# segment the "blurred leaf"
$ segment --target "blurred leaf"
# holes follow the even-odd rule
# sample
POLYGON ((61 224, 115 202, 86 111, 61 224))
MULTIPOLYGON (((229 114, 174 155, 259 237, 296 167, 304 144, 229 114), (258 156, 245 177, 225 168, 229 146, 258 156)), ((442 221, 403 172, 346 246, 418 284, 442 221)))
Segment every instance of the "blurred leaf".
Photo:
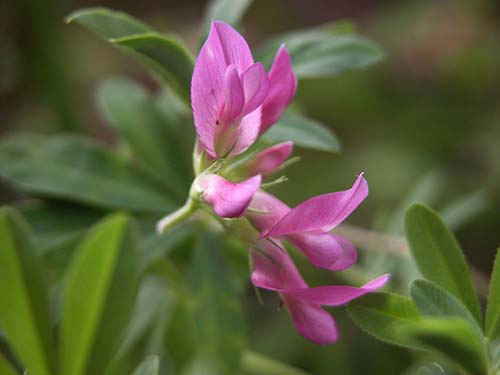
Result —
POLYGON ((264 356, 255 352, 247 350, 243 355, 242 364, 242 375, 311 375, 309 373, 289 365, 264 356))
POLYGON ((164 342, 169 358, 177 372, 183 369, 196 357, 197 351, 197 341, 194 318, 192 312, 189 307, 187 301, 179 299, 174 308, 165 329, 164 342))
POLYGON ((271 127, 263 136, 266 139, 273 142, 293 141, 296 146, 317 150, 338 153, 342 150, 339 140, 329 128, 322 124, 314 120, 305 117, 299 114, 287 111, 276 124, 271 127))
POLYGON ((0 354, 0 374, 5 375, 18 375, 18 373, 4 357, 0 354))
POLYGON ((490 281, 488 299, 486 312, 485 331, 486 336, 492 341, 496 339, 500 336, 500 249, 499 249, 496 256, 490 281))
POLYGON ((115 214, 107 217, 93 227, 81 245, 68 271, 63 302, 63 316, 61 326, 61 374, 100 374, 105 370, 117 348, 134 305, 138 285, 139 269, 135 237, 131 221, 125 214, 115 214))
POLYGON ((392 214, 386 228, 387 231, 394 234, 404 234, 404 220, 406 211, 409 206, 415 202, 422 202, 428 204, 433 204, 445 185, 445 179, 442 171, 438 169, 432 169, 417 179, 417 180, 409 190, 405 193, 403 198, 398 205, 392 214))
POLYGON ((0 263, 2 267, 0 274, 0 325, 8 341, 25 368, 34 374, 54 374, 54 358, 50 311, 47 287, 38 255, 32 246, 32 238, 29 227, 22 217, 14 210, 4 206, 0 211, 0 263))
POLYGON ((453 230, 456 230, 460 228, 465 224, 477 217, 491 206, 491 199, 486 189, 482 189, 460 197, 454 200, 441 210, 441 216, 448 227, 453 230))
POLYGON ((159 357, 155 355, 146 358, 139 366, 134 372, 133 375, 158 375, 159 373, 159 357))
POLYGON ((163 212, 173 210, 178 204, 164 184, 134 164, 120 157, 99 143, 87 137, 65 135, 48 137, 29 135, 23 135, 8 139, 0 144, 0 177, 4 177, 28 192, 56 197, 84 203, 92 206, 109 209, 120 208, 136 211, 163 212))
POLYGON ((457 364, 470 373, 476 375, 488 373, 488 368, 485 350, 480 338, 468 322, 460 318, 425 318, 417 322, 409 323, 401 327, 401 332, 410 340, 423 347, 440 354, 457 364))
POLYGON ((199 238, 195 252, 192 268, 193 281, 192 286, 194 301, 193 312, 196 328, 198 348, 197 362, 206 363, 209 368, 213 368, 217 374, 225 374, 229 375, 237 373, 240 366, 242 353, 246 343, 245 332, 241 302, 229 275, 227 267, 221 256, 220 243, 219 239, 213 235, 203 234, 199 238))
POLYGON ((111 40, 112 43, 125 48, 133 52, 136 57, 146 66, 152 70, 161 79, 171 86, 187 104, 190 104, 190 86, 191 78, 194 66, 194 58, 188 50, 177 40, 170 36, 161 35, 154 33, 147 33, 149 34, 134 35, 111 40))
POLYGON ((430 281, 422 279, 417 279, 410 286, 410 294, 418 309, 421 314, 424 315, 446 317, 457 317, 462 318, 469 322, 474 329, 480 334, 482 333, 481 329, 475 319, 466 307, 454 296, 439 286, 430 281))
POLYGON ((186 48, 172 36, 161 35, 155 32, 148 26, 123 13, 104 8, 87 8, 68 15, 66 19, 67 23, 75 21, 97 33, 113 44, 120 46, 133 55, 168 84, 172 86, 186 103, 190 104, 190 82, 195 59, 186 48))
POLYGON ((181 197, 185 197, 189 188, 187 181, 183 178, 182 163, 179 163, 179 141, 176 136, 174 127, 166 121, 158 111, 152 97, 143 87, 132 81, 125 78, 113 78, 105 81, 99 88, 98 96, 101 109, 110 123, 129 147, 133 156, 147 168, 154 172, 156 176, 163 179, 167 185, 181 197))
POLYGON ((66 17, 66 24, 75 21, 88 28, 107 39, 112 39, 137 34, 146 33, 154 30, 149 26, 123 12, 115 11, 102 7, 95 7, 78 10, 72 13, 66 17))
POLYGON ((406 234, 413 256, 422 275, 426 278, 447 290, 461 300, 480 324, 482 320, 478 300, 471 280, 470 273, 463 254, 457 242, 438 215, 429 208, 421 204, 414 204, 407 210, 405 222, 406 234))
POLYGON ((33 230, 36 245, 40 254, 44 255, 68 241, 72 242, 84 234, 87 229, 104 215, 103 211, 96 210, 82 206, 72 204, 57 202, 45 202, 37 201, 32 204, 28 204, 21 208, 23 215, 29 223, 33 230))
POLYGON ((408 298, 399 295, 386 293, 374 293, 360 298, 350 303, 347 309, 350 317, 361 329, 381 340, 389 343, 412 348, 416 347, 399 334, 399 328, 409 322, 419 321, 419 316, 415 304, 408 298))
POLYGON ((208 5, 205 17, 204 18, 204 28, 207 34, 212 20, 219 20, 227 23, 234 26, 238 24, 240 20, 246 12, 250 5, 252 4, 253 0, 212 0, 208 5))
POLYGON ((328 24, 312 29, 295 31, 274 37, 265 43, 257 54, 266 66, 270 66, 276 52, 280 45, 284 43, 290 54, 294 71, 299 78, 314 78, 338 75, 345 71, 362 68, 380 61, 384 55, 377 46, 367 39, 349 32, 344 23, 339 24, 328 24))

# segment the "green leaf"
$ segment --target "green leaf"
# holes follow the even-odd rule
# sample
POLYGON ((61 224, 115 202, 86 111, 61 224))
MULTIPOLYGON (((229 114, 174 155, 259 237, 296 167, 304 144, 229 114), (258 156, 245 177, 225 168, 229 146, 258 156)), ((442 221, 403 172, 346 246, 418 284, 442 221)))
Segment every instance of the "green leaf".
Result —
POLYGON ((487 189, 483 188, 478 190, 457 198, 448 204, 441 211, 441 216, 448 227, 454 230, 462 227, 467 223, 476 218, 490 207, 492 203, 492 199, 487 189))
POLYGON ((209 27, 212 20, 219 20, 227 23, 231 25, 236 26, 247 10, 251 4, 252 4, 253 0, 211 0, 207 8, 206 14, 204 18, 204 29, 208 32, 209 27))
POLYGON ((115 214, 107 217, 92 228, 81 245, 68 271, 64 294, 61 330, 61 341, 60 372, 64 374, 96 374, 103 373, 116 350, 134 305, 138 285, 139 271, 138 257, 136 253, 135 236, 131 221, 125 214, 115 214))
POLYGON ((18 373, 6 359, 0 354, 0 374, 5 375, 18 375, 18 373))
POLYGON ((158 375, 159 373, 159 357, 155 355, 153 355, 146 358, 133 373, 133 375, 158 375))
POLYGON ((192 286, 194 300, 193 313, 196 326, 198 349, 197 363, 207 363, 209 368, 217 369, 216 374, 230 375, 237 373, 240 365, 242 353, 246 344, 244 323, 241 302, 228 272, 228 268, 221 256, 219 239, 213 235, 204 234, 199 238, 196 248, 192 268, 193 279, 192 286))
POLYGON ((407 210, 405 222, 406 235, 414 258, 420 271, 424 277, 442 287, 461 300, 480 324, 482 320, 478 300, 472 283, 469 270, 464 256, 457 242, 438 215, 434 211, 422 204, 414 204, 407 210))
POLYGON ((274 125, 263 135, 264 139, 274 142, 293 141, 295 145, 306 148, 336 153, 341 152, 341 146, 339 141, 331 129, 316 121, 305 117, 299 114, 287 111, 275 125, 274 125))
POLYGON ((135 164, 122 158, 96 141, 86 137, 65 135, 48 137, 31 135, 24 135, 8 139, 0 144, 0 175, 26 191, 32 193, 54 197, 82 203, 101 208, 112 209, 121 208, 141 212, 163 212, 172 210, 179 205, 180 199, 174 197, 165 185, 135 164))
POLYGON ((270 66, 275 53, 281 44, 285 44, 290 53, 294 71, 299 78, 314 78, 338 75, 345 71, 363 68, 380 61, 384 55, 377 46, 367 39, 352 33, 346 33, 346 24, 327 24, 317 28, 295 31, 275 37, 266 43, 257 54, 266 65, 270 66))
POLYGON ((419 316, 415 304, 408 298, 399 295, 386 293, 374 293, 360 298, 350 303, 347 310, 352 320, 363 330, 381 340, 390 343, 406 347, 414 348, 415 347, 399 334, 399 328, 409 322, 419 321, 419 316))
POLYGON ((127 14, 123 12, 115 11, 102 7, 96 7, 77 10, 66 17, 66 24, 75 21, 107 39, 111 39, 123 37, 131 35, 145 33, 153 31, 153 29, 148 25, 131 17, 127 14))
POLYGON ((168 186, 180 196, 185 197, 189 188, 183 169, 184 165, 179 162, 179 156, 182 152, 179 148, 179 141, 174 124, 169 123, 156 107, 156 103, 151 96, 143 87, 132 81, 125 78, 113 78, 106 81, 99 87, 98 96, 101 109, 109 122, 129 147, 133 156, 157 176, 163 179, 168 186))
POLYGON ((260 375, 264 374, 269 375, 309 375, 311 374, 300 369, 267 357, 252 351, 248 350, 243 354, 242 367, 242 375, 260 375))
POLYGON ((420 279, 416 279, 410 286, 410 294, 418 309, 421 314, 424 315, 446 317, 457 317, 462 318, 469 322, 474 329, 481 335, 482 331, 477 322, 468 309, 454 296, 441 287, 428 280, 420 279))
POLYGON ((111 42, 132 52, 143 64, 149 68, 161 79, 171 86, 188 105, 190 102, 190 86, 191 78, 194 66, 194 58, 188 50, 177 40, 171 36, 161 35, 154 33, 146 33, 148 34, 134 35, 111 40, 111 42))
POLYGON ((480 375, 488 373, 488 368, 485 350, 480 338, 468 322, 460 318, 425 318, 418 322, 409 323, 401 328, 401 333, 416 344, 443 356, 457 364, 472 375, 480 375))
POLYGON ((491 342, 500 336, 500 248, 496 255, 490 282, 489 287, 488 301, 487 303, 485 327, 485 333, 491 342))
POLYGON ((189 104, 190 82, 195 59, 182 44, 173 37, 156 33, 148 26, 123 13, 104 8, 88 8, 70 14, 66 19, 67 23, 75 21, 100 35, 111 43, 124 48, 124 50, 130 53, 168 84, 172 86, 185 102, 189 104))
POLYGON ((0 211, 0 263, 2 267, 0 274, 0 324, 2 330, 15 353, 25 367, 33 374, 54 374, 54 344, 50 325, 51 321, 47 287, 38 255, 32 245, 32 237, 29 227, 21 216, 14 210, 4 206, 0 211))

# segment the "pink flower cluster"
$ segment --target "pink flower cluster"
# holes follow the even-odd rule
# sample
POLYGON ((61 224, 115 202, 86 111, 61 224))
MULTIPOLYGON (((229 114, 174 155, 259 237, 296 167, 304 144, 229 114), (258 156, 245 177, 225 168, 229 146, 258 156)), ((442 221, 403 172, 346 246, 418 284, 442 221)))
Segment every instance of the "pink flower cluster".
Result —
MULTIPOLYGON (((231 173, 224 174, 224 170, 204 172, 198 176, 197 183, 202 199, 212 207, 214 212, 221 218, 245 218, 261 233, 250 246, 253 262, 252 283, 258 287, 278 292, 285 306, 290 313, 299 333, 309 340, 321 345, 336 342, 338 335, 334 320, 321 306, 337 306, 382 287, 390 276, 384 275, 359 288, 347 286, 330 286, 308 287, 282 244, 287 241, 305 255, 313 265, 333 271, 345 270, 357 261, 357 251, 347 239, 329 232, 350 215, 368 194, 368 184, 361 173, 349 190, 320 195, 307 200, 292 209, 277 198, 261 190, 262 177, 280 168, 292 152, 292 142, 285 142, 273 146, 249 157, 239 164, 243 174, 252 177, 236 182, 230 181, 231 173)), ((227 24, 215 21, 196 61, 192 80, 191 95, 193 113, 199 148, 211 162, 219 159, 230 160, 245 152, 256 141, 258 137, 277 121, 295 95, 297 84, 288 52, 284 46, 279 48, 272 66, 267 74, 262 63, 254 62, 249 46, 242 36, 227 24)))

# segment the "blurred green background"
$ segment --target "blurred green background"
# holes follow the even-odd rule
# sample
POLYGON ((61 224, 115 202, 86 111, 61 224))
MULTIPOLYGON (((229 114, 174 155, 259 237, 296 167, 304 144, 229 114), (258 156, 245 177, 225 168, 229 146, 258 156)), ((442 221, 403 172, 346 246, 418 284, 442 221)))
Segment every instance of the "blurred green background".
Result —
MULTIPOLYGON (((291 205, 315 194, 348 188, 358 172, 365 171, 370 185, 370 196, 349 221, 362 227, 394 234, 401 233, 401 208, 414 196, 428 201, 433 207, 453 217, 453 209, 466 211, 453 227, 472 264, 488 274, 500 239, 500 3, 493 1, 401 1, 255 0, 244 17, 242 31, 252 47, 275 33, 344 19, 355 21, 359 32, 383 47, 385 58, 380 64, 332 78, 301 81, 294 104, 310 117, 319 120, 333 129, 343 143, 343 152, 339 155, 297 149, 294 153, 303 159, 288 170, 289 182, 274 190, 291 205)), ((119 75, 129 76, 155 92, 159 87, 145 69, 131 58, 75 25, 64 25, 64 16, 78 8, 100 5, 124 11, 162 31, 174 32, 183 38, 194 52, 201 31, 200 25, 206 6, 205 1, 41 1, 14 0, 0 3, 0 137, 23 131, 48 132, 83 132, 113 144, 114 136, 96 107, 95 90, 103 79, 119 75)), ((408 367, 413 358, 406 351, 380 343, 360 332, 341 309, 335 309, 343 339, 336 345, 321 347, 308 343, 297 335, 285 313, 277 313, 273 300, 261 307, 249 290, 246 308, 252 349, 306 369, 316 374, 400 374, 408 367)), ((0 181, 0 203, 24 199, 11 185, 0 181)), ((362 253, 362 263, 374 262, 373 273, 390 270, 391 261, 362 253)), ((404 292, 407 287, 403 281, 398 289, 404 292)))

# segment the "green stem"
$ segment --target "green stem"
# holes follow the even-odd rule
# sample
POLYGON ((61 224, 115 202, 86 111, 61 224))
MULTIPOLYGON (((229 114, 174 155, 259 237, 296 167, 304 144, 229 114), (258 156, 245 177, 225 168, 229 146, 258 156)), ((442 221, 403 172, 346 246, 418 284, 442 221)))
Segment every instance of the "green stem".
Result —
POLYGON ((197 209, 198 205, 189 197, 185 204, 181 208, 170 214, 166 216, 157 223, 157 232, 161 234, 166 232, 174 226, 189 218, 197 209))

